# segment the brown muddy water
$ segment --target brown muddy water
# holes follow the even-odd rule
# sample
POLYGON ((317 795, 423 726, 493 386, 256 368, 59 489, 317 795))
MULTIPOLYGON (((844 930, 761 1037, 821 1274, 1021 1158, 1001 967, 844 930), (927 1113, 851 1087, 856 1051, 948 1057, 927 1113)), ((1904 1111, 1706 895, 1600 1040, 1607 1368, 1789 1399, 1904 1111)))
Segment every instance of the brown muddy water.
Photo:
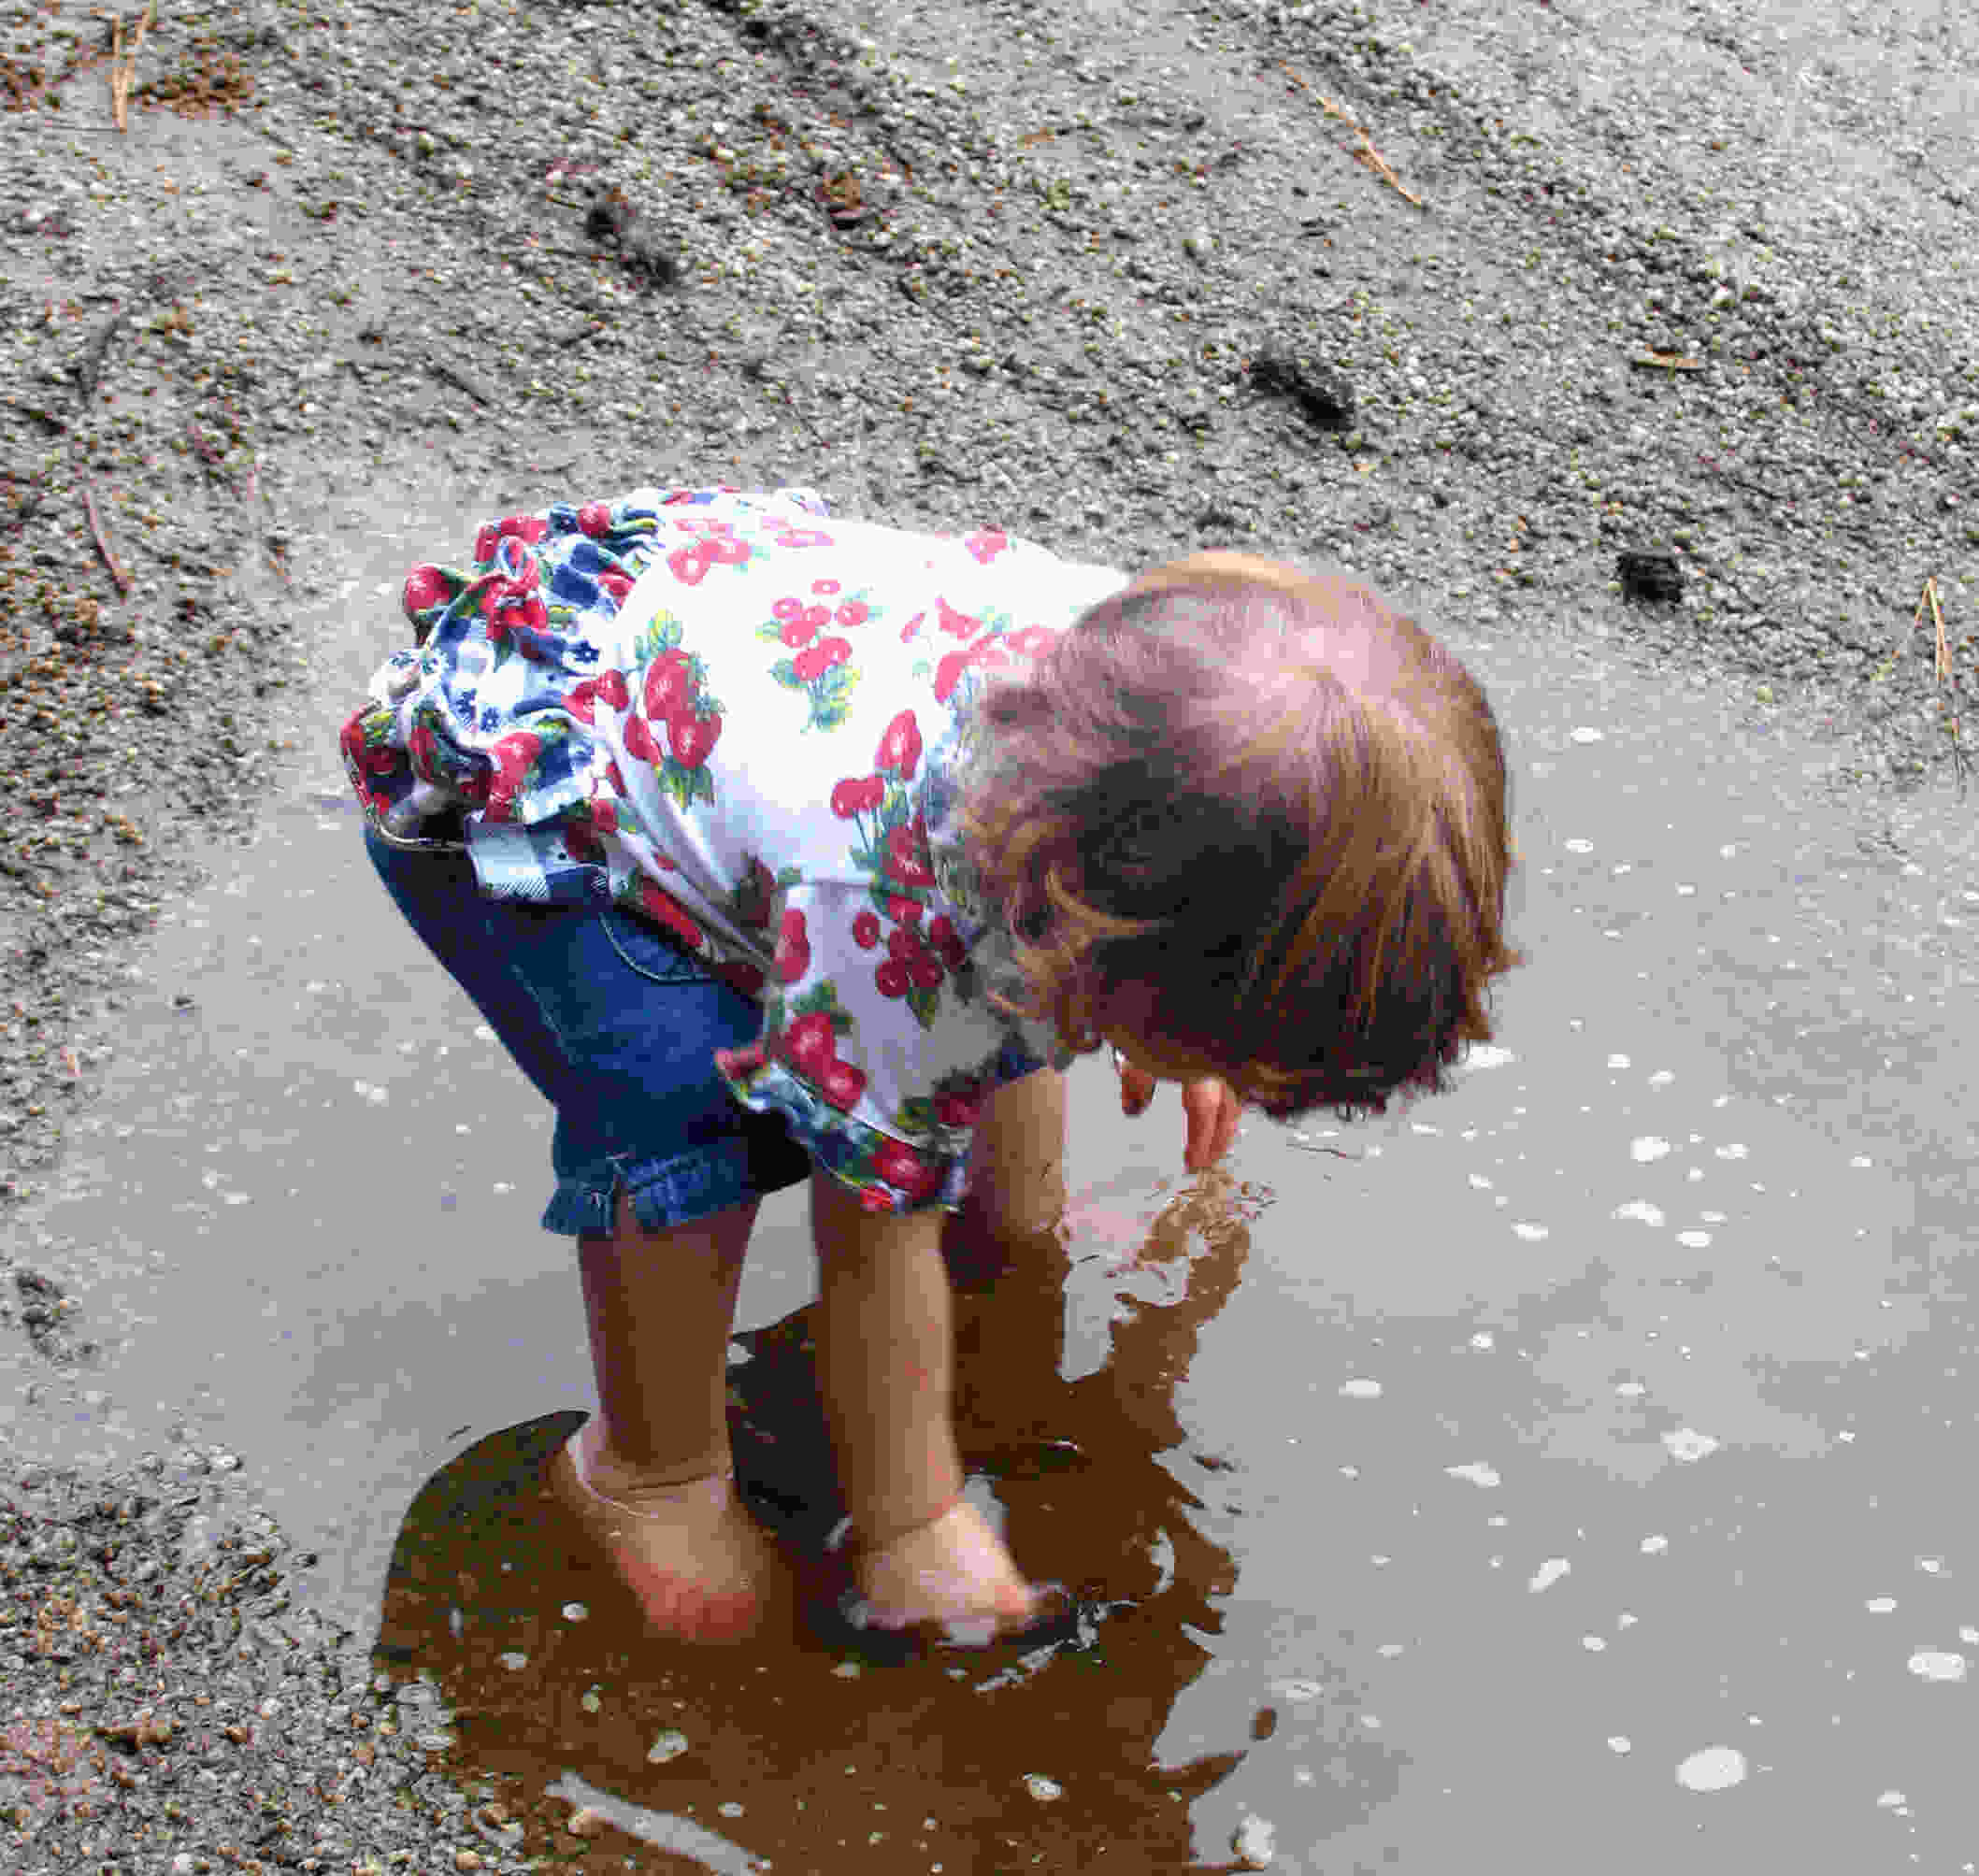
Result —
MULTIPOLYGON (((251 844, 216 856, 212 885, 170 922, 132 995, 122 1054, 47 1218, 50 1246, 108 1353, 71 1390, 0 1371, 0 1427, 49 1457, 124 1457, 179 1439, 237 1457, 298 1545, 321 1554, 310 1587, 399 1674, 429 1679, 455 1763, 506 1779, 519 1809, 590 1807, 606 1848, 655 1869, 1451 1870, 1972 1869, 1979 1823, 1969 1774, 1979 1629, 1969 1269, 1974 876, 1966 818, 1929 799, 1870 814, 1824 797, 1825 754, 1705 684, 1640 670, 1606 649, 1456 640, 1493 692, 1518 763, 1519 941, 1534 960, 1504 986, 1499 1047, 1475 1053, 1453 1095, 1367 1126, 1246 1124, 1226 1173, 1185 1181, 1173 1097, 1129 1123, 1097 1063, 1073 1074, 1072 1207, 1058 1239, 964 1299, 967 1447, 1027 1568, 1087 1597, 1079 1642, 1026 1655, 866 1661, 818 1640, 706 1655, 640 1643, 615 1592, 569 1554, 534 1468, 591 1398, 569 1247, 541 1232, 549 1117, 374 886, 326 730, 385 642, 398 576, 463 522, 420 515, 366 540, 355 579, 325 611, 324 741, 251 844)), ((735 1395, 750 1472, 801 1529, 819 1511, 803 1315, 811 1282, 800 1197, 767 1206, 744 1293, 735 1395)))

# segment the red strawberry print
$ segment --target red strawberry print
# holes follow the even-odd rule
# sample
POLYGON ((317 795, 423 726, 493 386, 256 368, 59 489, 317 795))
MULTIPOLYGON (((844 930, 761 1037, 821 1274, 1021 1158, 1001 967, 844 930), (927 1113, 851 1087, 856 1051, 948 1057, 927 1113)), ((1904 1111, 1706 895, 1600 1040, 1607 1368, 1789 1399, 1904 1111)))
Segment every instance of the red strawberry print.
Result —
POLYGON ((699 926, 672 895, 649 879, 640 878, 638 887, 638 904, 647 916, 673 935, 691 950, 698 951, 705 938, 699 926))
POLYGON ((939 915, 930 922, 926 935, 950 970, 960 970, 968 960, 968 950, 952 922, 944 915, 939 915))
POLYGON ((402 607, 409 615, 415 614, 445 600, 448 595, 448 582, 438 568, 430 565, 423 565, 413 569, 407 577, 402 592, 402 607))
POLYGON ((697 542, 692 546, 677 549, 667 556, 667 564, 669 569, 681 583, 691 586, 698 585, 713 563, 704 551, 704 543, 697 542))
POLYGON ((910 963, 925 949, 917 932, 908 926, 899 926, 888 935, 887 949, 890 957, 910 963))
POLYGON ((565 709, 572 716, 588 726, 594 723, 598 682, 596 679, 587 679, 581 681, 566 694, 564 700, 565 709))
POLYGON ((844 778, 835 784, 830 796, 832 810, 839 819, 851 819, 879 807, 884 799, 885 784, 883 778, 876 775, 865 778, 844 778))
POLYGON ((820 1080, 828 1066, 835 1060, 836 1043, 832 1021, 829 1015, 821 1011, 813 1011, 799 1017, 786 1027, 782 1039, 781 1053, 791 1066, 813 1080, 820 1080))
POLYGON ((623 605, 634 583, 630 578, 616 569, 601 571, 596 577, 598 585, 610 595, 615 604, 623 605))
POLYGON ((841 1111, 848 1111, 856 1105, 864 1091, 868 1079, 865 1073, 853 1065, 834 1059, 825 1069, 821 1083, 825 1098, 841 1111))
POLYGON ((600 674, 595 680, 595 695, 615 711, 623 712, 629 707, 630 695, 624 674, 613 668, 600 674))
POLYGON ((886 909, 888 917, 897 924, 912 926, 918 924, 923 912, 923 907, 920 901, 903 895, 891 895, 888 899, 886 909))
POLYGON ((663 653, 652 663, 645 675, 643 698, 646 717, 655 722, 667 720, 685 709, 691 700, 694 685, 687 654, 676 649, 663 653))
POLYGON ((428 724, 421 723, 414 727, 409 738, 408 751, 414 774, 422 780, 430 782, 439 782, 437 738, 428 724))
POLYGON ((942 1124, 960 1127, 973 1126, 981 1114, 982 1098, 980 1091, 938 1094, 934 1103, 937 1116, 942 1124))
POLYGON ((820 579, 811 583, 811 592, 816 594, 827 597, 838 594, 840 590, 840 582, 833 579, 820 579))
POLYGON ((347 766, 360 793, 368 800, 368 791, 364 790, 361 779, 365 769, 366 748, 360 715, 351 717, 345 724, 340 736, 340 745, 347 766))
POLYGON ((505 822, 512 817, 514 796, 524 782, 541 750, 540 738, 523 730, 499 738, 488 753, 493 766, 485 811, 489 821, 505 822))
POLYGON ((965 638, 972 637, 982 629, 982 620, 963 613, 954 609, 943 597, 937 596, 938 623, 941 630, 953 636, 965 638))
POLYGON ((782 916, 775 956, 775 967, 780 981, 787 985, 800 981, 810 967, 811 954, 802 910, 794 908, 786 910, 782 916))
POLYGON ((845 662, 851 656, 852 647, 846 639, 832 637, 801 652, 793 662, 795 674, 801 682, 809 683, 823 676, 826 671, 845 662))
POLYGON ((935 883, 933 871, 925 859, 926 841, 925 817, 916 816, 911 826, 897 826, 888 833, 885 843, 889 873, 897 882, 912 886, 926 886, 935 883))
POLYGON ((903 783, 912 780, 923 751, 922 740, 912 709, 901 710, 890 723, 882 734, 875 759, 877 767, 882 770, 896 769, 903 783))
POLYGON ((993 528, 975 531, 963 537, 964 548, 981 564, 987 565, 1010 545, 1009 537, 1001 530, 993 528))
POLYGON ((591 796, 588 804, 591 824, 601 835, 616 834, 619 823, 619 809, 617 800, 603 793, 591 796))
POLYGON ((721 734, 723 720, 719 714, 701 716, 681 713, 667 720, 668 743, 674 759, 683 767, 698 769, 706 761, 721 734))
POLYGON ((854 939, 861 949, 870 950, 878 943, 881 933, 881 925, 877 917, 870 909, 860 913, 854 921, 852 929, 854 939))
POLYGON ((834 622, 842 628, 854 628, 863 623, 869 616, 869 609, 865 602, 856 599, 847 601, 839 606, 833 615, 834 622))
MULTIPOLYGON (((608 760, 605 775, 606 783, 615 796, 623 798, 626 792, 624 778, 614 757, 608 760)), ((628 751, 630 746, 628 738, 628 751)))
POLYGON ((911 979, 907 966, 897 959, 888 958, 881 963, 875 969, 875 982, 882 995, 890 998, 903 997, 911 986, 911 979))
POLYGON ((512 537, 530 544, 539 541, 548 531, 548 524, 539 516, 508 516, 497 523, 484 525, 477 535, 474 556, 478 563, 493 559, 502 539, 512 537))
POLYGON ((751 551, 746 540, 725 534, 719 534, 704 537, 700 550, 710 562, 716 565, 734 566, 747 561, 751 551))
POLYGON ((943 655, 937 666, 934 687, 935 697, 939 702, 945 703, 950 699, 969 666, 971 661, 968 651, 955 651, 943 655))
POLYGON ((589 503, 578 509, 576 520, 580 531, 591 537, 601 537, 609 530, 610 509, 607 503, 589 503))
MULTIPOLYGON (((647 721, 638 715, 629 715, 624 723, 622 734, 627 754, 639 763, 650 765, 658 760, 659 752, 647 721)), ((619 785, 623 790, 623 778, 619 785)))
POLYGON ((718 1050, 714 1052, 714 1061, 719 1070, 725 1075, 739 1078, 762 1067, 767 1062, 767 1050, 760 1043, 735 1050, 718 1050))
POLYGON ((923 952, 909 961, 908 967, 911 979, 914 986, 925 990, 937 990, 944 981, 945 973, 941 963, 930 953, 923 952))
MULTIPOLYGON (((520 599, 511 598, 503 607, 502 627, 509 632, 522 631, 539 632, 546 628, 549 623, 546 604, 539 594, 533 593, 520 599)), ((540 659, 539 650, 525 645, 524 650, 529 655, 540 659)))
POLYGON ((794 617, 783 625, 780 635, 781 642, 789 649, 799 650, 810 643, 816 634, 817 627, 806 623, 802 617, 794 617))
POLYGON ((925 1196, 940 1184, 941 1171, 911 1148, 889 1138, 882 1140, 872 1155, 874 1170, 889 1183, 906 1192, 912 1199, 925 1196))

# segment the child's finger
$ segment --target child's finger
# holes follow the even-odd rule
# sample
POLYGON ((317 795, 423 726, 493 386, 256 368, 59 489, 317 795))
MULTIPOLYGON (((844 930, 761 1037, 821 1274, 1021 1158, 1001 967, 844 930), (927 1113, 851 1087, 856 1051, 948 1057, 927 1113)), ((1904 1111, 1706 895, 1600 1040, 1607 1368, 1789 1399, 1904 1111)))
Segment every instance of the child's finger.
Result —
POLYGON ((1210 1158, 1212 1164, 1219 1163, 1234 1143, 1241 1116, 1242 1103, 1226 1085, 1219 1083, 1220 1098, 1215 1119, 1215 1132, 1210 1158))
POLYGON ((1207 1079, 1186 1084, 1182 1093, 1187 1122, 1185 1169, 1192 1172, 1204 1170, 1217 1163, 1234 1139, 1240 1107, 1226 1084, 1218 1080, 1207 1079))
POLYGON ((1201 1171, 1215 1165, 1223 1153, 1219 1108, 1224 1084, 1218 1081, 1191 1081, 1182 1092, 1182 1110, 1189 1118, 1189 1134, 1182 1160, 1186 1171, 1201 1171))
POLYGON ((1119 1074, 1122 1111, 1126 1116, 1134 1117, 1144 1112, 1154 1096, 1156 1085, 1154 1077, 1122 1060, 1119 1065, 1119 1074))

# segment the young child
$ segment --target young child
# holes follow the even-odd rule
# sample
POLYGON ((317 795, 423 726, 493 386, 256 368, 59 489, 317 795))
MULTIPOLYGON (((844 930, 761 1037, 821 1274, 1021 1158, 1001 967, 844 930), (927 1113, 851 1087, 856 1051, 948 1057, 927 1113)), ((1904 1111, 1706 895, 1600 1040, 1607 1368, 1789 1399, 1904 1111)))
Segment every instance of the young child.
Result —
POLYGON ((994 1529, 967 1499, 950 1414, 950 1298, 939 1226, 968 1193, 990 1224, 1035 1224, 1063 1146, 1063 1067, 1111 1042, 1130 1113, 1166 1079, 1183 1083, 1191 1170, 1223 1154, 1246 1100, 1272 1114, 1381 1112, 1390 1094, 1435 1090, 1464 1044, 1489 1038, 1488 983, 1518 960, 1501 934, 1509 853, 1504 753, 1486 698, 1456 660, 1362 587, 1239 553, 1202 553, 1126 580, 988 531, 940 538, 833 518, 805 491, 651 490, 484 526, 467 571, 419 566, 404 590, 417 647, 393 656, 342 737, 374 863, 400 907, 556 1111, 548 1229, 576 1236, 600 1410, 552 1465, 551 1483, 604 1547, 659 1632, 699 1640, 750 1633, 778 1600, 785 1573, 734 1488, 724 1367, 745 1248, 760 1197, 808 1177, 820 1272, 819 1370, 868 1620, 980 1641, 1025 1629, 1040 1605, 994 1529))

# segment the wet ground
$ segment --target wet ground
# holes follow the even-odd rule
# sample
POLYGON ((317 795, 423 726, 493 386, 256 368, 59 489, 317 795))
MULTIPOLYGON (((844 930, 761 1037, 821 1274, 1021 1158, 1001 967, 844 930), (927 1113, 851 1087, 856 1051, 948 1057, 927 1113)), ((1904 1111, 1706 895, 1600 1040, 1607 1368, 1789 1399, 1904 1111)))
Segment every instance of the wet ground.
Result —
MULTIPOLYGON (((1447 1097, 1365 1127, 1246 1125, 1225 1177, 1183 1181, 1179 1111, 1123 1121, 1098 1064, 1075 1072, 1071 1207, 1062 1238, 967 1301, 968 1446, 1028 1568, 1087 1597, 1079 1641, 1025 1660, 862 1663, 819 1640, 720 1661, 636 1646, 611 1591, 566 1556, 531 1467, 590 1396, 568 1247, 542 1233, 547 1115, 375 890, 330 757, 292 780, 262 839, 215 859, 214 884, 170 924, 132 992, 122 1053, 45 1223, 102 1362, 65 1383, 11 1350, 0 1355, 0 1427, 56 1459, 191 1444, 239 1457, 298 1546, 319 1552, 313 1592, 455 1713, 453 1754, 561 1820, 589 1806, 607 1849, 661 1848, 647 1867, 912 1869, 1231 1868, 1441 1870, 1505 1858, 1526 1870, 1966 1869, 1979 1857, 1970 1765, 1979 1600, 1971 1493, 1973 1313, 1967 1271, 1979 888, 1969 813, 1945 791, 1871 809, 1827 794, 1828 755, 1727 706, 1718 688, 1592 648, 1458 637, 1509 732, 1524 866, 1514 933, 1533 962, 1504 985, 1500 1038, 1447 1097)), ((763 1504, 812 1529, 802 1310, 810 1291, 800 1202, 767 1206, 744 1295, 737 1408, 763 1504)), ((324 620, 329 704, 375 659, 379 590, 460 524, 442 490, 396 534, 375 533, 324 620)))

